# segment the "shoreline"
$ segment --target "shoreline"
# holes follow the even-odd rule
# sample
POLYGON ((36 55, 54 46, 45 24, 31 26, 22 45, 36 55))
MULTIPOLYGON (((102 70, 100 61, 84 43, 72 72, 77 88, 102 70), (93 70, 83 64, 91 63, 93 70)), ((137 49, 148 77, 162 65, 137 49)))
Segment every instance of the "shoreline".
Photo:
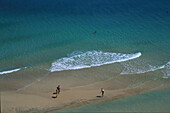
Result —
POLYGON ((92 112, 169 112, 170 108, 169 109, 170 101, 166 99, 170 97, 169 96, 170 91, 168 87, 167 89, 163 89, 151 91, 144 92, 137 94, 127 96, 119 98, 111 99, 112 100, 108 99, 108 100, 96 103, 90 103, 87 105, 79 106, 75 106, 77 107, 73 108, 50 112, 50 113, 65 112, 79 112, 83 111, 92 112))
MULTIPOLYGON (((82 70, 70 71, 59 72, 49 73, 48 76, 44 76, 48 73, 43 72, 39 73, 44 75, 42 79, 31 82, 32 84, 18 91, 10 89, 15 89, 23 85, 23 84, 18 85, 18 81, 23 82, 28 79, 26 76, 25 80, 16 78, 17 81, 15 85, 8 79, 9 91, 2 91, 2 113, 7 113, 12 112, 16 113, 21 112, 45 112, 50 113, 54 111, 58 111, 77 107, 93 103, 96 103, 104 101, 122 98, 128 96, 137 94, 153 90, 157 90, 166 88, 170 88, 170 82, 168 82, 170 79, 162 79, 160 75, 160 70, 143 74, 129 75, 121 75, 114 71, 114 72, 114 76, 111 77, 109 74, 113 74, 113 73, 109 72, 106 74, 109 76, 100 76, 107 72, 100 69, 107 69, 109 66, 103 66, 102 68, 100 67, 82 70), (53 98, 55 90, 55 86, 61 84, 61 93, 57 98, 53 98), (105 94, 104 98, 96 97, 101 95, 100 92, 102 86, 105 90, 105 94)), ((27 74, 38 74, 35 71, 31 72, 27 71, 27 74)), ((120 68, 119 65, 115 67, 120 68)), ((13 77, 11 80, 14 81, 13 77)), ((37 75, 38 77, 41 75, 37 75)))
POLYGON ((128 96, 137 95, 135 94, 145 93, 143 92, 137 92, 139 93, 136 93, 132 94, 134 93, 130 94, 121 94, 117 96, 111 97, 106 97, 99 99, 93 99, 85 101, 84 101, 77 103, 76 103, 72 105, 72 104, 64 106, 65 107, 58 109, 54 109, 48 110, 45 112, 49 113, 53 113, 55 111, 56 112, 65 110, 69 110, 70 109, 79 107, 94 103, 105 102, 103 101, 115 100, 127 97, 128 96))
MULTIPOLYGON (((163 89, 168 89, 167 95, 170 95, 170 20, 170 2, 167 0, 164 1, 160 0, 115 0, 56 0, 46 1, 32 0, 0 0, 1 12, 0 21, 0 33, 1 39, 0 44, 0 94, 1 104, 0 108, 2 113, 49 113, 68 109, 75 108, 89 104, 102 102, 102 105, 97 108, 104 108, 98 111, 109 111, 123 110, 122 103, 120 108, 115 101, 114 107, 102 101, 113 100, 121 100, 125 101, 127 96, 133 95, 132 97, 136 103, 129 101, 127 105, 134 104, 134 109, 142 110, 151 106, 154 101, 157 105, 157 111, 151 108, 151 112, 158 112, 164 109, 170 112, 170 96, 162 96, 163 98, 159 98, 161 94, 165 94, 163 89), (136 95, 155 90, 162 90, 160 94, 156 92, 157 97, 152 94, 147 100, 144 108, 140 109, 140 102, 133 98, 136 95), (61 85, 61 92, 56 99, 56 86, 61 85), (105 90, 104 98, 101 98, 101 87, 105 90), (135 107, 139 102, 139 108, 135 107)), ((142 96, 138 96, 140 101, 142 96)), ((85 112, 91 110, 85 109, 85 112)))

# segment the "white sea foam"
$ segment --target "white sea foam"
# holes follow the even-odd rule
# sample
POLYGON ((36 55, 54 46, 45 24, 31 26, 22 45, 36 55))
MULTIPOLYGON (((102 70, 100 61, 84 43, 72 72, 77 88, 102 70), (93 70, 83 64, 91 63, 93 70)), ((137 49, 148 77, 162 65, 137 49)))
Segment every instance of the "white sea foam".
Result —
POLYGON ((144 61, 138 60, 140 59, 135 59, 134 61, 130 61, 122 63, 121 63, 124 67, 123 71, 119 74, 123 74, 121 75, 126 74, 139 74, 148 72, 155 71, 160 69, 164 69, 165 67, 165 65, 159 66, 154 66, 149 64, 144 61))
POLYGON ((53 62, 50 69, 51 72, 57 71, 70 70, 80 69, 87 68, 109 64, 117 62, 121 62, 137 58, 141 56, 142 55, 139 51, 139 53, 131 54, 113 53, 98 51, 89 51, 87 52, 78 54, 67 57, 62 58, 57 60, 58 61, 53 62))
POLYGON ((149 68, 145 69, 134 68, 130 70, 130 68, 128 72, 126 71, 121 72, 120 74, 124 75, 125 74, 139 74, 148 72, 155 71, 161 69, 162 69, 166 66, 159 66, 161 67, 156 66, 148 65, 148 67, 149 68))
POLYGON ((163 71, 162 69, 163 75, 164 73, 163 78, 169 78, 170 76, 170 60, 165 66, 164 70, 163 71))
POLYGON ((26 67, 22 68, 20 68, 9 70, 0 72, 0 75, 5 74, 13 73, 14 72, 18 71, 22 69, 25 69, 26 67))
POLYGON ((17 68, 19 69, 16 69, 5 71, 0 72, 1 76, 3 74, 6 74, 14 72, 21 70, 21 68, 17 68))

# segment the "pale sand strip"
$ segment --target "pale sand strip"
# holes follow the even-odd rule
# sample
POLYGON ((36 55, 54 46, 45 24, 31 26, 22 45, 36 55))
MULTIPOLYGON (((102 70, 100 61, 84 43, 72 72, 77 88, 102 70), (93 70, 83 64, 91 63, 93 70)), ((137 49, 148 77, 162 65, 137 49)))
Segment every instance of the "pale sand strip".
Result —
POLYGON ((28 112, 49 112, 55 110, 60 110, 79 106, 91 103, 98 102, 106 100, 115 99, 130 95, 136 94, 150 90, 152 90, 170 87, 169 82, 170 84, 169 79, 164 80, 160 79, 154 80, 153 81, 154 73, 138 75, 130 75, 122 76, 118 75, 106 80, 94 82, 93 80, 91 81, 85 81, 84 79, 80 78, 75 78, 71 76, 64 75, 60 76, 56 76, 56 73, 54 73, 39 81, 38 81, 19 91, 10 91, 2 92, 2 112, 5 113, 28 112), (51 97, 56 96, 52 93, 55 92, 55 88, 57 83, 61 84, 62 91, 58 98, 53 98, 51 97), (101 98, 95 97, 101 95, 100 92, 100 88, 102 88, 102 86, 105 90, 105 98, 101 98))

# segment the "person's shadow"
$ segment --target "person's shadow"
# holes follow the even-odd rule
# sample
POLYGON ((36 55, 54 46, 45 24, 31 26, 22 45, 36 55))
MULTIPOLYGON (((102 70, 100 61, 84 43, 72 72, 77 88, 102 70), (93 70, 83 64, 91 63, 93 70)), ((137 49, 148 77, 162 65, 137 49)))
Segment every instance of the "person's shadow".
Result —
MULTIPOLYGON (((56 96, 52 96, 52 98, 56 98, 56 96)), ((55 94, 56 94, 56 92, 52 93, 55 94)))
POLYGON ((97 96, 95 97, 101 98, 103 96, 97 96))
POLYGON ((52 98, 56 98, 56 96, 52 96, 52 98))

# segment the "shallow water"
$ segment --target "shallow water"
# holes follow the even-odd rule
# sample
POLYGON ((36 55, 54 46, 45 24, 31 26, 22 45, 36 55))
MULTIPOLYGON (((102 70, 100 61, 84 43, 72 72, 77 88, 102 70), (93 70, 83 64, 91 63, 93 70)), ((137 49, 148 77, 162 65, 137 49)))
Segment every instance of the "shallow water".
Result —
MULTIPOLYGON (((169 112, 170 110, 170 91, 168 88, 168 90, 150 91, 150 92, 138 94, 115 100, 113 100, 97 103, 87 105, 80 107, 75 108, 63 111, 59 111, 62 112, 84 112, 82 111, 91 112, 169 112)), ((56 113, 58 112, 54 112, 52 113, 56 113)))
MULTIPOLYGON (((130 61, 124 62, 122 73, 141 73, 159 69, 161 66, 165 66, 165 67, 162 73, 165 77, 169 77, 169 69, 165 65, 170 61, 170 40, 169 36, 170 28, 170 2, 167 0, 126 0, 64 0, 31 0, 27 1, 17 0, 0 0, 0 8, 1 12, 0 17, 0 73, 12 72, 17 69, 33 68, 37 67, 45 70, 49 70, 52 68, 56 68, 52 64, 65 57, 69 58, 75 55, 80 55, 94 51, 106 53, 106 52, 118 54, 118 53, 125 54, 133 54, 141 52, 142 56, 136 59, 130 61), (97 30, 96 34, 92 33, 97 30)), ((120 59, 120 56, 116 56, 110 60, 120 59)), ((75 60, 75 65, 78 61, 82 61, 81 56, 79 59, 75 60)), ((102 59, 104 62, 100 65, 108 63, 102 59)), ((83 64, 88 64, 86 60, 83 64)), ((78 63, 77 67, 80 67, 78 63)), ((87 65, 83 66, 87 68, 87 65)))

